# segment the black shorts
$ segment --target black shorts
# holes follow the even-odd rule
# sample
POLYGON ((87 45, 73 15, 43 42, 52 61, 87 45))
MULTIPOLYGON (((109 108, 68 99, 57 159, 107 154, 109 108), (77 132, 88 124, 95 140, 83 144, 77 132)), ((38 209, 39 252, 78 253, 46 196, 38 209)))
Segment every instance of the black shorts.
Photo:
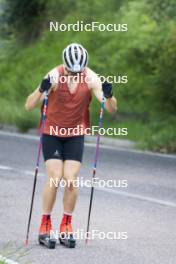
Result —
POLYGON ((73 160, 77 161, 82 162, 83 151, 84 147, 84 135, 79 136, 67 137, 61 137, 44 134, 43 133, 42 140, 42 147, 44 160, 46 161, 50 159, 57 159, 65 161, 66 160, 73 160))

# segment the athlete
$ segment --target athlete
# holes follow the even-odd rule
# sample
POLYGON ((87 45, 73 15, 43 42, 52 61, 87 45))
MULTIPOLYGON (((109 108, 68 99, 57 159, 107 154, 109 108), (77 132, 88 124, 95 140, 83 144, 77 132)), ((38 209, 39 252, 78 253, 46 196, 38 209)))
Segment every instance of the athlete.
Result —
POLYGON ((63 200, 63 217, 60 226, 60 233, 73 233, 71 221, 77 198, 78 192, 78 188, 73 184, 79 173, 82 161, 84 142, 84 132, 73 134, 73 128, 78 127, 85 129, 90 127, 89 114, 89 106, 93 95, 101 103, 104 94, 105 100, 105 109, 109 112, 115 112, 117 109, 117 104, 112 92, 112 85, 106 82, 102 85, 101 81, 96 73, 87 67, 88 61, 88 53, 82 45, 74 43, 67 46, 63 52, 63 64, 56 67, 46 74, 42 82, 33 93, 29 95, 26 101, 25 108, 28 111, 33 110, 38 104, 43 102, 45 92, 48 92, 48 103, 47 116, 42 138, 42 148, 48 177, 43 192, 43 213, 39 233, 39 239, 44 236, 48 236, 52 230, 51 217, 51 213, 55 202, 58 186, 55 184, 51 184, 51 180, 59 183, 63 178, 66 183, 63 200), (63 128, 66 132, 63 136, 63 128))

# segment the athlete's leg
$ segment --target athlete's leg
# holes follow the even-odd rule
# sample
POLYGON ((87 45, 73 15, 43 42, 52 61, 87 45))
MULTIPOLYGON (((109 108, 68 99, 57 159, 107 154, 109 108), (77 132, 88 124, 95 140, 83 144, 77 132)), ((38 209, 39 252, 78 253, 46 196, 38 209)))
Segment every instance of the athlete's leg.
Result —
POLYGON ((44 188, 43 197, 43 215, 47 215, 51 214, 52 208, 53 208, 56 197, 57 190, 57 186, 58 186, 63 174, 63 168, 62 147, 62 142, 58 137, 44 134, 42 140, 42 146, 43 154, 46 166, 47 175, 48 175, 47 181, 44 188))
POLYGON ((46 164, 47 175, 48 175, 47 181, 44 188, 43 197, 43 214, 48 215, 49 213, 50 215, 53 208, 55 202, 58 186, 63 174, 63 161, 58 159, 51 159, 47 160, 45 164, 46 164))
POLYGON ((68 185, 66 185, 64 195, 63 202, 64 212, 72 214, 71 213, 73 212, 77 198, 78 192, 78 187, 74 186, 73 182, 77 179, 80 169, 82 160, 84 145, 84 136, 76 136, 71 138, 70 138, 64 143, 63 152, 64 163, 63 172, 63 176, 66 181, 67 181, 68 185))
POLYGON ((76 202, 78 194, 78 187, 74 186, 74 181, 77 179, 79 171, 80 171, 81 164, 82 163, 77 161, 71 160, 66 160, 64 161, 63 172, 63 177, 67 184, 65 188, 64 194, 63 201, 64 212, 71 214, 73 212, 76 202))

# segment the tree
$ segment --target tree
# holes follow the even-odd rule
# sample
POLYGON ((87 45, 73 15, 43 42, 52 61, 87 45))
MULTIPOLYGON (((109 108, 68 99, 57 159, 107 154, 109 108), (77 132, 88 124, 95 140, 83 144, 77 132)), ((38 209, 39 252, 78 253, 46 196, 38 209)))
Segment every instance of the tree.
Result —
POLYGON ((15 35, 15 37, 23 43, 29 43, 34 40, 38 38, 40 35, 42 24, 42 20, 45 14, 46 8, 46 1, 44 0, 29 0, 31 1, 26 0, 20 1, 22 0, 6 0, 3 4, 3 12, 1 20, 1 31, 4 30, 3 34, 6 34, 6 36, 11 35, 15 35))

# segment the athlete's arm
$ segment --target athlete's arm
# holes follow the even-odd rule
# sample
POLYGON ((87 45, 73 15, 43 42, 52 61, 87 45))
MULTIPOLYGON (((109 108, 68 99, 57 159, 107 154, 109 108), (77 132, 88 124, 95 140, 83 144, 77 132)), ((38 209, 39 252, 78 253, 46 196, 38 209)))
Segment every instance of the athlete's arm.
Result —
MULTIPOLYGON (((93 93, 101 104, 102 101, 103 93, 102 87, 102 84, 99 78, 95 73, 91 71, 90 75, 90 87, 93 93)), ((110 98, 105 98, 105 108, 108 112, 112 113, 117 111, 117 102, 115 97, 113 96, 110 98)))
POLYGON ((46 80, 47 79, 49 75, 50 77, 56 75, 56 69, 54 69, 47 73, 41 83, 36 89, 33 93, 28 96, 25 105, 25 109, 28 111, 32 111, 36 106, 37 108, 38 104, 44 100, 44 91, 47 89, 49 94, 56 86, 56 82, 54 80, 49 86, 49 82, 48 84, 46 80))

